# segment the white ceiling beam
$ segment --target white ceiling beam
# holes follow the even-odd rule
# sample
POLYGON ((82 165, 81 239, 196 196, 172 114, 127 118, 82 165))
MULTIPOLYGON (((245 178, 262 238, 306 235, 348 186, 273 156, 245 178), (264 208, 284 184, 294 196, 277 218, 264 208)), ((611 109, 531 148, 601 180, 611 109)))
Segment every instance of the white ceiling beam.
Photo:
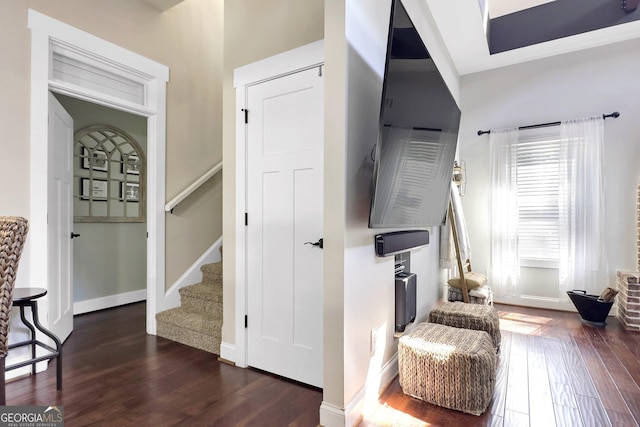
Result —
POLYGON ((489 12, 490 18, 493 19, 502 16, 538 6, 554 1, 556 0, 521 0, 517 1, 511 0, 488 0, 489 12))
POLYGON ((596 30, 490 55, 487 40, 483 26, 483 21, 478 0, 458 0, 454 2, 439 0, 421 0, 426 3, 432 15, 441 36, 460 76, 473 73, 572 52, 619 42, 640 37, 640 21, 635 21, 596 30))

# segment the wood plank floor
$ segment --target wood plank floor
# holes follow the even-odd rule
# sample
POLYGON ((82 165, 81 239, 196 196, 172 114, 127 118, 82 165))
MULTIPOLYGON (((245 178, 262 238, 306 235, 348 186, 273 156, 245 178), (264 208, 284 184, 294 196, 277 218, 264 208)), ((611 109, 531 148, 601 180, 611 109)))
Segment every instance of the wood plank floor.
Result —
POLYGON ((74 331, 63 346, 63 391, 56 392, 54 362, 47 371, 8 383, 6 387, 7 405, 63 405, 66 426, 171 426, 176 425, 199 426, 316 426, 319 422, 319 409, 322 399, 322 391, 250 369, 240 369, 218 362, 215 355, 160 338, 145 334, 145 303, 139 303, 75 317, 74 331))
POLYGON ((505 426, 627 427, 638 426, 640 421, 640 333, 625 331, 616 319, 609 318, 607 327, 596 327, 583 324, 576 313, 572 313, 516 307, 495 304, 500 313, 502 338, 494 397, 487 411, 479 417, 438 407, 404 395, 396 379, 377 402, 377 407, 364 417, 360 427, 397 426, 505 426))
MULTIPOLYGON (((63 391, 55 392, 55 364, 44 373, 10 382, 6 388, 8 405, 64 405, 66 426, 102 425, 107 426, 286 426, 315 427, 319 421, 318 411, 322 398, 322 391, 249 369, 236 368, 217 362, 217 356, 144 333, 145 306, 141 303, 75 317, 75 331, 64 345, 64 368, 63 391)), ((424 403, 403 394, 396 379, 364 418, 360 427, 397 426, 409 427, 416 426, 586 426, 637 426, 640 418, 640 333, 624 331, 616 319, 610 319, 606 328, 582 325, 577 314, 497 305, 501 318, 502 340, 494 398, 487 412, 478 417, 424 403)))

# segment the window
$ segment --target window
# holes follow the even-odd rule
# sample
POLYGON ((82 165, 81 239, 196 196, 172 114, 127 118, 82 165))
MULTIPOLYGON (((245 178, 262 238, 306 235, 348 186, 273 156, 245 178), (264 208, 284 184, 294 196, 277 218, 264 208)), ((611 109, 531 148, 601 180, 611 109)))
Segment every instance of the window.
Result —
POLYGON ((558 132, 554 135, 547 130, 543 135, 540 131, 525 131, 520 133, 516 150, 517 176, 516 186, 517 190, 518 222, 518 250, 522 266, 541 267, 557 267, 559 256, 559 170, 560 142, 558 132))
POLYGON ((137 141, 123 130, 107 125, 93 125, 78 131, 75 135, 74 162, 74 222, 145 222, 145 170, 144 153, 137 141))
POLYGON ((604 193, 604 176, 603 169, 604 137, 603 116, 562 121, 559 127, 519 130, 515 128, 492 130, 490 136, 491 168, 491 264, 489 269, 492 285, 498 296, 508 295, 515 296, 520 295, 520 266, 557 268, 558 300, 567 300, 566 291, 579 284, 584 289, 596 289, 607 281, 607 262, 603 237, 605 220, 603 197, 604 193))

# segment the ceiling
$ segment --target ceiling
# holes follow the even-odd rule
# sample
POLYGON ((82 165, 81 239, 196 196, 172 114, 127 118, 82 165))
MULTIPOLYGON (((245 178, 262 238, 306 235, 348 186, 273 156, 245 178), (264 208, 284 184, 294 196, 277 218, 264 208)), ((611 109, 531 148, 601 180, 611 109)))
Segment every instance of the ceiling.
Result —
POLYGON ((556 0, 488 0, 486 1, 489 12, 489 17, 493 19, 530 8, 554 1, 556 0))
MULTIPOLYGON (((421 0, 427 5, 459 75, 464 75, 571 52, 600 46, 640 37, 640 8, 629 14, 619 13, 620 0, 421 0), (605 5, 611 16, 611 8, 615 9, 622 18, 609 16, 609 22, 596 23, 605 5), (490 53, 489 43, 495 53, 490 53), (592 10, 587 10, 588 3, 592 10), (572 28, 564 31, 571 24, 572 28)), ((143 0, 157 9, 166 11, 184 0, 143 0)))
MULTIPOLYGON (((427 4, 459 75, 468 74, 547 57, 609 44, 640 37, 640 8, 634 12, 636 20, 612 24, 613 26, 592 30, 572 35, 565 35, 557 38, 491 54, 489 48, 485 26, 488 19, 481 10, 481 0, 458 0, 454 2, 438 0, 422 0, 427 4)), ((497 18, 503 19, 530 11, 539 12, 545 7, 549 7, 567 0, 556 0, 533 8, 497 18)), ((539 19, 531 23, 531 27, 538 28, 544 27, 547 20, 539 19)), ((615 6, 619 7, 619 0, 592 0, 602 2, 616 2, 615 6)), ((502 0, 513 4, 515 0, 502 0)), ((575 12, 581 12, 579 6, 575 12)))

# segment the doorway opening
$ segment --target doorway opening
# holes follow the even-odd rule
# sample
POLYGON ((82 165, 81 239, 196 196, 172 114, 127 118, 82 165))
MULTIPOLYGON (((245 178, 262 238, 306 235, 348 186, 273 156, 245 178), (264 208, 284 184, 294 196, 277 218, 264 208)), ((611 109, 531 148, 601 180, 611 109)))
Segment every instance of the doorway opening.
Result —
MULTIPOLYGON (((280 77, 310 72, 317 80, 322 81, 323 49, 323 41, 319 41, 234 70, 234 83, 238 111, 242 108, 248 108, 250 90, 256 88, 265 82, 289 81, 280 77)), ((248 328, 243 327, 250 311, 250 300, 257 296, 248 285, 248 279, 250 264, 249 259, 254 260, 259 259, 259 255, 250 256, 248 242, 251 220, 246 224, 243 217, 235 223, 236 235, 236 310, 235 327, 236 335, 234 353, 224 351, 229 348, 223 344, 221 348, 221 356, 236 363, 236 366, 245 367, 258 364, 252 361, 249 352, 252 342, 248 329, 260 327, 254 320, 248 320, 248 328)), ((249 219, 255 214, 260 216, 265 213, 249 212, 248 192, 249 182, 248 168, 249 150, 248 146, 250 127, 244 120, 244 115, 238 114, 236 118, 237 123, 236 142, 236 212, 248 212, 249 219)), ((311 353, 317 351, 320 357, 315 363, 321 372, 322 366, 322 349, 318 346, 309 346, 296 341, 295 345, 302 347, 312 347, 311 353)), ((306 240, 314 241, 321 237, 321 232, 310 234, 306 240)), ((279 132, 287 127, 270 122, 275 125, 273 129, 279 132)), ((321 323, 318 328, 313 335, 319 336, 321 346, 321 323)), ((321 376, 314 380, 302 379, 306 382, 319 384, 321 376)), ((280 120, 285 117, 275 113, 268 117, 280 120)), ((306 90, 297 91, 293 90, 291 94, 306 94, 306 90)), ((317 188, 309 194, 321 194, 322 190, 317 188)), ((311 255, 322 256, 319 248, 317 253, 311 252, 311 255)), ((322 122, 320 114, 312 116, 322 122)), ((280 148, 272 146, 274 151, 281 152, 280 148)), ((284 87, 282 93, 288 93, 284 87)), ((272 98, 279 101, 280 97, 272 98)), ((321 153, 318 158, 324 158, 321 153)), ((296 111, 296 107, 289 111, 296 111)), ((256 113, 255 118, 261 114, 256 113)), ((253 224, 262 220, 258 219, 253 224)), ((309 249, 308 245, 303 249, 309 249)), ((322 285, 320 281, 320 293, 322 285)))
MULTIPOLYGON (((146 300, 146 223, 144 212, 141 212, 141 218, 126 216, 124 210, 111 209, 110 214, 118 216, 110 221, 101 217, 109 204, 117 208, 124 204, 117 185, 112 185, 111 191, 114 197, 107 201, 97 198, 92 214, 96 215, 95 219, 86 216, 86 208, 89 203, 81 184, 88 184, 89 179, 78 176, 89 176, 86 159, 78 156, 79 147, 74 145, 74 156, 72 160, 74 175, 74 215, 73 232, 78 236, 73 241, 73 269, 72 274, 73 314, 76 315, 130 303, 146 300)), ((99 125, 121 130, 134 139, 143 153, 142 159, 146 158, 147 146, 147 118, 59 94, 53 94, 73 119, 74 133, 89 126, 99 125)), ((122 166, 118 164, 108 173, 99 168, 90 176, 98 184, 105 183, 107 178, 117 184, 127 178, 129 185, 140 184, 139 180, 144 177, 146 162, 134 170, 123 174, 122 166)), ((140 210, 144 205, 144 190, 142 199, 127 203, 140 210)), ((100 142, 95 135, 91 134, 86 138, 100 142)))
MULTIPOLYGON (((147 333, 156 334, 155 313, 164 310, 165 278, 165 212, 166 92, 168 67, 30 9, 28 15, 28 26, 31 30, 31 101, 30 218, 30 277, 32 282, 48 289, 51 295, 56 292, 57 282, 48 276, 48 263, 51 256, 48 236, 56 224, 49 224, 47 217, 50 202, 48 192, 48 162, 50 157, 48 135, 48 98, 50 91, 146 118, 148 175, 147 180, 146 267, 147 333)), ((43 304, 41 308, 44 320, 49 311, 49 305, 43 304)))

